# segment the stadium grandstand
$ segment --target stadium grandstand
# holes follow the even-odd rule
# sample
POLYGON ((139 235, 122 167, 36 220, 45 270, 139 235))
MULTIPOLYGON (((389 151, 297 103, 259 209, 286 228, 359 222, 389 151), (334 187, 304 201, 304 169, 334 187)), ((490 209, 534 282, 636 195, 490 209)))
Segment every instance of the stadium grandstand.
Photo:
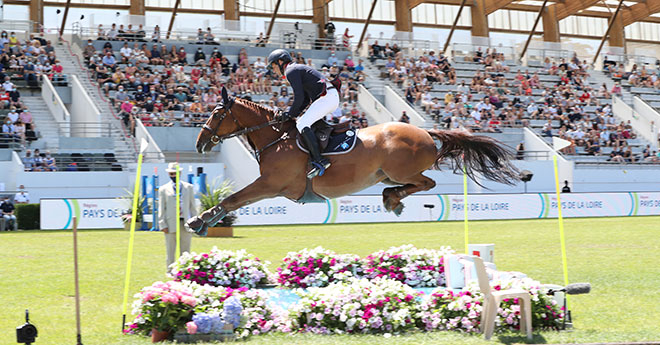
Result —
MULTIPOLYGON (((289 49, 296 62, 312 66, 328 78, 338 77, 343 81, 340 107, 326 118, 330 123, 350 122, 355 129, 397 120, 428 129, 455 129, 493 137, 513 148, 521 164, 536 164, 557 154, 570 172, 570 180, 587 180, 599 169, 624 169, 641 174, 660 162, 658 147, 660 88, 657 38, 660 27, 660 1, 627 1, 373 0, 239 1, 235 0, 183 1, 144 0, 76 1, 3 0, 2 12, 0 117, 2 121, 1 148, 14 152, 23 172, 3 182, 9 191, 26 176, 38 176, 45 172, 87 172, 129 174, 134 171, 141 140, 149 142, 144 161, 161 165, 174 159, 191 164, 221 164, 227 177, 243 186, 257 176, 255 154, 244 137, 228 141, 203 157, 194 151, 194 139, 225 88, 234 96, 248 99, 275 111, 286 111, 293 100, 291 87, 273 73, 265 58, 276 48, 289 49), (556 152, 552 146, 554 137, 569 141, 570 145, 556 152)), ((585 188, 599 189, 611 183, 605 179, 594 187, 586 182, 585 188)))
POLYGON ((104 344, 191 343, 235 341, 256 344, 466 344, 559 343, 660 345, 657 254, 660 205, 660 0, 0 0, 0 228, 5 312, 0 315, 0 344, 83 344, 104 344))

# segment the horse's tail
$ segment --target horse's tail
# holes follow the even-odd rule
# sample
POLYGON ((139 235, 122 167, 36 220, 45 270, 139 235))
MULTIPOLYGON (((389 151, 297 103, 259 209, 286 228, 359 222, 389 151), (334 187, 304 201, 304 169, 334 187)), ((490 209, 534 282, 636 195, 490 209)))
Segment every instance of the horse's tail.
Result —
POLYGON ((497 140, 487 136, 473 135, 467 132, 461 131, 437 130, 427 130, 430 135, 443 143, 438 152, 435 167, 439 168, 439 164, 449 159, 449 164, 456 173, 464 172, 474 181, 481 185, 475 178, 475 174, 479 174, 490 180, 511 185, 520 180, 519 171, 510 161, 513 157, 513 153, 510 148, 497 140))

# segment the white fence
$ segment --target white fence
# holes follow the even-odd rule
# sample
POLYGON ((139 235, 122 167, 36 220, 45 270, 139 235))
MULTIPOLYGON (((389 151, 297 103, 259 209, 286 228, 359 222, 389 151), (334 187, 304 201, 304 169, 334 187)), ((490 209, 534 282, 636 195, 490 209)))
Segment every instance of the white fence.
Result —
POLYGON ((70 114, 58 94, 54 87, 48 78, 43 78, 42 83, 42 87, 41 94, 49 110, 54 117, 57 123, 62 127, 64 123, 68 123, 70 120, 70 114))
POLYGON ((395 91, 389 86, 385 86, 384 90, 385 92, 385 106, 394 115, 397 120, 401 117, 403 112, 405 111, 407 116, 410 118, 410 123, 419 127, 424 127, 426 122, 423 116, 419 114, 416 110, 409 105, 406 100, 402 97, 395 91))
POLYGON ((136 119, 135 130, 135 139, 138 144, 142 143, 143 138, 147 143, 147 148, 143 153, 143 157, 144 162, 160 163, 165 161, 165 157, 162 151, 157 143, 139 119, 136 119))
MULTIPOLYGON (((634 112, 630 115, 632 116, 631 123, 636 131, 643 137, 651 142, 651 146, 656 149, 658 148, 658 140, 660 124, 660 113, 659 113, 647 103, 637 96, 633 98, 634 112)), ((612 105, 615 106, 614 100, 612 105)))
POLYGON ((71 129, 76 131, 77 136, 86 137, 97 137, 101 136, 101 128, 85 128, 82 124, 87 123, 97 123, 101 121, 100 112, 80 82, 76 75, 70 75, 71 83, 71 103, 70 107, 71 111, 71 129), (76 130, 77 124, 81 124, 82 130, 76 130))
POLYGON ((358 90, 358 103, 361 108, 365 111, 368 116, 375 120, 375 124, 379 124, 392 121, 397 121, 398 119, 381 103, 362 85, 359 85, 358 90))

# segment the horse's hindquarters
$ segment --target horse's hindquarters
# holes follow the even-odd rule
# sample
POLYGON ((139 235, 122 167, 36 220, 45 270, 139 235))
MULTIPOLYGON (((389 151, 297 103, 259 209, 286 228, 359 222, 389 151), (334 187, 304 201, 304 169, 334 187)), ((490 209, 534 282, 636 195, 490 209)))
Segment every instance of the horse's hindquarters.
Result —
POLYGON ((435 160, 436 150, 433 140, 426 131, 410 125, 399 123, 390 123, 366 128, 359 131, 358 136, 360 140, 350 153, 331 157, 332 165, 323 177, 318 177, 313 180, 314 191, 326 197, 333 198, 358 192, 387 178, 395 182, 400 182, 429 168, 435 160))

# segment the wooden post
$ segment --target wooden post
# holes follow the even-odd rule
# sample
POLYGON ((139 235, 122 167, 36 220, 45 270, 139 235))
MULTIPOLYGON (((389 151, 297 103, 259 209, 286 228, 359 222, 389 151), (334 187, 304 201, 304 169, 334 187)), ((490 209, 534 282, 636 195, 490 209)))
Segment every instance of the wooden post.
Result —
POLYGON ((625 47, 623 16, 619 15, 613 21, 612 29, 609 36, 609 47, 625 47))
POLYGON ((274 10, 272 14, 271 18, 267 31, 266 36, 266 40, 270 40, 270 35, 272 31, 273 25, 274 27, 274 22, 277 16, 278 11, 281 3, 281 0, 277 0, 274 10))
POLYGON ((544 41, 549 42, 560 42, 560 37, 557 16, 556 5, 551 5, 546 7, 546 8, 542 15, 543 27, 543 37, 544 41))
POLYGON ((362 42, 364 39, 368 26, 370 23, 375 7, 377 3, 377 0, 373 0, 372 3, 369 13, 365 22, 365 25, 361 34, 358 42, 357 49, 358 50, 361 48, 362 42))
POLYGON ((395 31, 408 32, 412 32, 412 18, 411 11, 408 0, 395 0, 395 31))
POLYGON ((443 53, 446 53, 447 49, 449 45, 454 32, 461 15, 461 14, 466 2, 466 0, 462 0, 462 1, 455 19, 451 28, 443 49, 443 53))
POLYGON ((70 7, 71 0, 67 0, 65 7, 64 15, 60 29, 59 35, 60 37, 64 34, 63 33, 67 18, 69 9, 70 7))
POLYGON ((145 14, 145 0, 130 0, 129 14, 132 15, 140 15, 144 16, 145 14))
POLYGON ((225 20, 229 20, 236 21, 240 19, 240 15, 238 5, 238 1, 236 0, 224 0, 224 8, 225 20))
POLYGON ((489 32, 487 16, 485 10, 485 0, 474 0, 474 1, 471 7, 471 15, 472 25, 471 32, 472 36, 481 37, 489 37, 489 32))
POLYGON ((74 263, 74 274, 75 296, 75 306, 76 318, 77 340, 76 345, 82 345, 81 336, 80 308, 80 300, 78 266, 78 257, 77 234, 77 217, 73 217, 73 241, 74 263))
POLYGON ((326 0, 312 0, 313 10, 312 23, 317 24, 319 28, 318 35, 319 38, 325 38, 324 31, 325 26, 328 20, 328 6, 326 0))
POLYGON ((29 9, 29 18, 35 25, 32 30, 38 31, 40 25, 43 25, 43 0, 30 0, 29 9))
POLYGON ((521 53, 520 57, 521 61, 525 54, 539 21, 541 18, 546 5, 548 0, 544 0, 544 1, 537 15, 536 19, 530 32, 527 40, 521 53))
POLYGON ((597 60, 604 43, 608 36, 610 31, 612 28, 618 14, 623 4, 624 0, 620 0, 616 10, 613 14, 606 31, 602 38, 598 48, 594 56, 592 63, 594 65, 597 60))
POLYGON ((173 27, 173 25, 178 9, 180 2, 180 0, 176 0, 175 5, 173 9, 171 18, 168 29, 166 37, 166 39, 169 39, 170 37, 171 31, 173 27))

